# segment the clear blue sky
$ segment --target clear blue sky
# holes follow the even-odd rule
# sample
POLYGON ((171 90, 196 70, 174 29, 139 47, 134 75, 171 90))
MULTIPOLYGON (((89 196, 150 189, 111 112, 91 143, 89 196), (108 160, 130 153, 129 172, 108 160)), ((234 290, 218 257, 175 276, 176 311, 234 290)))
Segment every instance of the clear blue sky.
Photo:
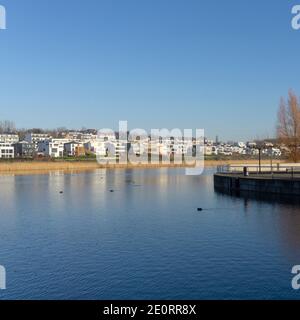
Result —
POLYGON ((7 10, 7 30, 0 32, 0 120, 8 119, 15 120, 17 127, 37 127, 52 128, 63 126, 72 128, 91 127, 99 128, 108 127, 116 128, 119 120, 128 120, 130 128, 140 127, 145 128, 205 128, 207 136, 214 137, 218 134, 223 139, 247 139, 274 135, 277 109, 280 96, 285 95, 290 87, 300 94, 300 31, 294 31, 291 27, 291 8, 298 1, 276 0, 114 0, 0 0, 7 10))

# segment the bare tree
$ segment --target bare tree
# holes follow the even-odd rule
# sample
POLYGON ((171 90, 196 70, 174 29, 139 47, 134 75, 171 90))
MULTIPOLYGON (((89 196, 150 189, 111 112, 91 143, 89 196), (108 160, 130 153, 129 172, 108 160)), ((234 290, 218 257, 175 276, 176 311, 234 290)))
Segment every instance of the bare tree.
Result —
POLYGON ((4 121, 0 121, 0 132, 3 133, 13 133, 17 130, 16 129, 15 125, 13 121, 6 120, 4 121))
POLYGON ((300 158, 299 148, 300 146, 300 106, 298 97, 290 89, 287 102, 284 98, 281 98, 278 114, 278 118, 277 135, 280 143, 282 143, 288 148, 290 153, 290 157, 293 162, 298 162, 300 158))
POLYGON ((33 129, 28 129, 27 132, 31 132, 36 134, 40 134, 44 133, 44 130, 40 128, 31 128, 33 129))

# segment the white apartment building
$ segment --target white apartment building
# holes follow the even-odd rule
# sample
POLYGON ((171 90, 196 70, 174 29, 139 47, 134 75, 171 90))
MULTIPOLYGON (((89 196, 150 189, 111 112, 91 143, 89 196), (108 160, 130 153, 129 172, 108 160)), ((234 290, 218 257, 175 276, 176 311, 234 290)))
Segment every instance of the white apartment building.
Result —
POLYGON ((47 156, 55 158, 63 157, 64 153, 64 146, 65 144, 70 142, 70 140, 66 139, 50 139, 52 140, 48 140, 40 141, 38 144, 38 152, 44 154, 42 155, 47 156))
POLYGON ((259 154, 259 150, 254 148, 247 148, 246 151, 247 154, 250 155, 255 156, 259 154))
POLYGON ((106 151, 107 151, 105 146, 105 142, 103 141, 94 140, 90 140, 89 142, 84 143, 84 148, 88 151, 92 153, 97 155, 104 156, 106 155, 106 151))
POLYGON ((149 153, 150 151, 152 155, 159 155, 160 145, 159 140, 152 140, 148 142, 148 147, 149 153))
POLYGON ((92 141, 97 139, 97 135, 90 133, 85 133, 80 135, 82 143, 83 142, 87 142, 92 141))
POLYGON ((165 156, 169 156, 171 153, 171 145, 169 143, 165 142, 161 142, 160 144, 159 142, 159 154, 165 156))
POLYGON ((239 148, 245 149, 246 148, 246 144, 243 142, 238 142, 237 145, 239 148))
POLYGON ((122 157, 122 155, 126 154, 127 148, 127 147, 126 143, 120 140, 121 141, 117 141, 113 142, 113 147, 114 153, 117 159, 122 157))
POLYGON ((204 149, 204 155, 208 156, 213 155, 212 147, 213 148, 212 146, 205 146, 204 149))
POLYGON ((216 146, 212 146, 212 155, 218 155, 218 147, 216 146))
MULTIPOLYGON (((127 151, 127 140, 116 139, 116 137, 114 133, 108 132, 104 133, 98 134, 96 139, 94 139, 90 140, 90 144, 93 141, 97 141, 98 147, 100 150, 98 149, 100 153, 96 153, 99 155, 103 155, 108 157, 109 158, 113 158, 118 159, 123 158, 127 151)), ((90 135, 93 136, 95 135, 90 135)))
POLYGON ((76 131, 72 131, 68 132, 65 136, 65 138, 71 139, 75 141, 80 139, 80 137, 81 133, 76 131))
POLYGON ((132 153, 136 155, 143 155, 148 153, 148 144, 147 142, 133 141, 130 146, 131 150, 132 153))
POLYGON ((280 157, 282 154, 281 150, 279 148, 275 148, 273 147, 271 148, 263 149, 262 152, 264 154, 271 157, 271 156, 274 157, 272 156, 276 157, 280 157))
POLYGON ((77 141, 73 141, 64 144, 64 154, 68 156, 78 156, 80 152, 79 153, 80 149, 83 149, 83 143, 75 142, 77 141))
POLYGON ((7 143, 0 143, 0 158, 10 159, 14 158, 14 148, 11 144, 7 143))
POLYGON ((51 136, 47 135, 49 134, 35 133, 27 133, 24 140, 35 145, 36 151, 38 151, 38 146, 39 142, 48 141, 51 139, 51 136))
POLYGON ((13 144, 19 142, 19 136, 16 134, 0 134, 0 143, 9 144, 13 144))
MULTIPOLYGON (((174 143, 172 146, 172 150, 175 154, 180 155, 190 155, 188 154, 192 152, 194 146, 192 141, 188 140, 189 141, 184 141, 181 139, 176 139, 175 138, 174 143)), ((196 148, 196 145, 195 146, 196 148)))

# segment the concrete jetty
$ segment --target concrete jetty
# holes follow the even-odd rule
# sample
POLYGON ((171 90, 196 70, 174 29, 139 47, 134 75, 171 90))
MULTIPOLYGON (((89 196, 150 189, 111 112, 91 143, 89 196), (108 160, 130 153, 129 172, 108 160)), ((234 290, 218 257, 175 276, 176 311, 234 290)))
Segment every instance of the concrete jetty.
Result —
POLYGON ((274 168, 272 167, 267 168, 266 165, 262 171, 261 168, 252 167, 250 168, 246 167, 234 168, 227 166, 227 168, 218 168, 218 172, 214 176, 214 187, 220 191, 233 191, 231 192, 247 191, 263 193, 298 196, 300 195, 300 166, 282 166, 274 168))

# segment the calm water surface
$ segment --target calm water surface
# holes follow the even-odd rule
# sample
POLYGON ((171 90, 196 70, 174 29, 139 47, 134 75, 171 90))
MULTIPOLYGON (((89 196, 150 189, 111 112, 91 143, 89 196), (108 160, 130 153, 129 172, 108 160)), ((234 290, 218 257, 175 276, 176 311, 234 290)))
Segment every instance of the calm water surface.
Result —
POLYGON ((183 170, 157 170, 99 171, 76 174, 58 174, 27 176, 0 176, 0 264, 7 268, 7 290, 0 292, 0 299, 233 299, 300 298, 300 293, 291 288, 291 267, 300 263, 300 205, 287 201, 238 197, 232 197, 214 192, 212 170, 208 170, 200 177, 185 176, 183 170), (197 212, 196 207, 204 207, 204 212, 197 212))

